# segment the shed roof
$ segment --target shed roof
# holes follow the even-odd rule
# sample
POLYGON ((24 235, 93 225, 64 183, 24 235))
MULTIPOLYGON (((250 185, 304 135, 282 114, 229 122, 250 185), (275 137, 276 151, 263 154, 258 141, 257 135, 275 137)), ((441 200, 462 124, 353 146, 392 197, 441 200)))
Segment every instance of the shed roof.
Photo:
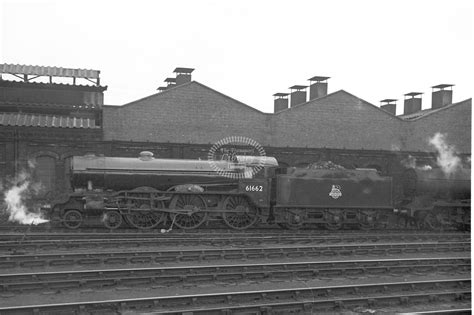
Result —
POLYGON ((32 127, 68 128, 94 129, 101 128, 95 124, 95 119, 53 115, 48 115, 25 113, 0 113, 0 126, 32 127))
POLYGON ((99 79, 100 70, 80 69, 68 68, 56 67, 44 66, 30 65, 8 64, 0 64, 0 73, 15 74, 37 75, 42 76, 74 77, 80 78, 99 79))

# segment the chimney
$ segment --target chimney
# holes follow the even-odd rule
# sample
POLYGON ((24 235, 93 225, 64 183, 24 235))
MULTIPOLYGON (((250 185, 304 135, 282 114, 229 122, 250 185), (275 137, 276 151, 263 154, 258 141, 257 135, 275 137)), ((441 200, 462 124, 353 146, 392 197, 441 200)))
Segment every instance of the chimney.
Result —
POLYGON ((162 87, 158 87, 157 90, 160 92, 162 92, 166 90, 168 88, 164 86, 160 86, 162 87))
POLYGON ((396 103, 393 103, 397 101, 396 99, 385 99, 380 101, 381 103, 380 109, 381 107, 381 109, 386 111, 393 115, 396 115, 396 103))
POLYGON ((310 96, 309 100, 311 100, 319 98, 327 95, 327 89, 328 85, 327 82, 323 82, 330 78, 330 77, 315 76, 307 80, 311 81, 310 82, 310 96))
POLYGON ((446 106, 450 104, 452 104, 452 93, 453 95, 452 86, 455 86, 451 84, 438 84, 440 85, 432 86, 432 109, 440 108, 446 106), (436 92, 435 89, 440 89, 436 92), (451 88, 447 90, 444 89, 447 88, 451 88))
POLYGON ((176 79, 174 78, 167 78, 163 81, 166 82, 168 84, 167 87, 167 88, 171 88, 176 86, 176 79))
POLYGON ((276 113, 286 109, 288 109, 288 97, 289 93, 277 93, 273 95, 275 97, 274 102, 274 113, 276 113))
POLYGON ((421 111, 422 104, 422 100, 420 96, 420 98, 416 98, 414 97, 422 94, 424 93, 418 92, 411 92, 406 94, 405 95, 404 106, 404 110, 403 115, 406 115, 421 111), (412 98, 407 98, 407 96, 409 96, 412 98))
POLYGON ((174 71, 175 74, 176 72, 176 85, 180 85, 186 83, 191 82, 191 74, 194 70, 193 68, 189 68, 177 67, 174 71))
POLYGON ((295 85, 291 87, 290 86, 291 94, 291 107, 293 107, 297 105, 299 105, 306 102, 306 90, 307 86, 299 85, 295 85))

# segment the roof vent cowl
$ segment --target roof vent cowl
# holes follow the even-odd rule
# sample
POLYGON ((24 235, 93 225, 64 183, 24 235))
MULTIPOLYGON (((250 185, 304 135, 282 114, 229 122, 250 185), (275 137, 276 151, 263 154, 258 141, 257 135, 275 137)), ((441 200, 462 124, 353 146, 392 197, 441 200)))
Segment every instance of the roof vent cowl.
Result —
POLYGON ((403 115, 408 115, 416 112, 421 111, 422 105, 422 100, 421 96, 419 98, 415 97, 421 95, 424 93, 418 92, 411 92, 404 95, 405 96, 404 105, 404 110, 403 115))
POLYGON ((302 104, 306 102, 306 90, 307 86, 301 85, 295 85, 291 87, 290 86, 291 94, 290 106, 293 107, 302 104))
POLYGON ((443 107, 452 104, 452 97, 453 93, 452 88, 455 85, 449 84, 438 84, 440 85, 432 86, 432 109, 435 109, 443 107), (434 89, 438 89, 437 91, 434 89))

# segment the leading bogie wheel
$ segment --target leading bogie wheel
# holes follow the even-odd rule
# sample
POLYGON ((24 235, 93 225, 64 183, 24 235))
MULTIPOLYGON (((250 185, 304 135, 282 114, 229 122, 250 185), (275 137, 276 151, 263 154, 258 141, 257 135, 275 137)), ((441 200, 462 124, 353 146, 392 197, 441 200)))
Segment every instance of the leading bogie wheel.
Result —
POLYGON ((207 219, 206 204, 204 200, 201 196, 195 195, 178 195, 172 198, 170 205, 171 210, 175 209, 180 213, 175 213, 171 215, 172 222, 177 226, 182 229, 194 229, 198 227, 204 223, 207 219))
POLYGON ((62 220, 64 225, 65 226, 70 229, 76 229, 80 227, 83 221, 83 217, 80 211, 71 209, 72 210, 66 210, 62 220))
POLYGON ((225 211, 222 213, 222 217, 226 225, 234 229, 241 230, 247 229, 256 223, 258 219, 258 212, 257 208, 250 203, 246 197, 240 196, 229 196, 224 200, 223 207, 225 211))
POLYGON ((123 221, 122 215, 117 211, 112 211, 112 210, 104 213, 103 218, 103 223, 106 228, 112 229, 116 229, 121 226, 121 225, 123 221))

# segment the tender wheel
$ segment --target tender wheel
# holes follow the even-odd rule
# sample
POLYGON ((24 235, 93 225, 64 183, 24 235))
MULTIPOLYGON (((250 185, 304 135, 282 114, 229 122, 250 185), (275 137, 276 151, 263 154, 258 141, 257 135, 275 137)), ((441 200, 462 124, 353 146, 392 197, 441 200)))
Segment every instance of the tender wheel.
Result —
POLYGON ((113 229, 120 227, 123 221, 122 215, 117 211, 107 211, 103 216, 103 223, 106 228, 113 229))
MULTIPOLYGON (((166 220, 167 213, 160 211, 155 211, 151 210, 149 205, 143 204, 140 208, 144 210, 132 210, 131 213, 126 214, 125 217, 128 223, 132 226, 139 229, 150 229, 154 228, 159 224, 166 220)), ((155 201, 155 208, 161 209, 165 207, 162 201, 155 201)))
POLYGON ((377 212, 374 210, 363 210, 361 211, 360 212, 360 218, 359 225, 360 229, 365 230, 369 230, 374 229, 377 222, 377 212))
POLYGON ((303 219, 299 213, 291 210, 287 210, 285 213, 285 218, 286 222, 282 224, 285 228, 289 229, 294 230, 300 229, 303 225, 303 219))
POLYGON ((198 227, 202 224, 207 220, 206 204, 204 200, 199 196, 195 195, 181 195, 173 197, 173 198, 170 204, 170 209, 178 209, 180 213, 175 213, 170 216, 175 225, 182 229, 194 229, 198 227))
POLYGON ((230 196, 225 199, 223 204, 223 208, 228 211, 234 211, 232 212, 223 212, 222 217, 226 225, 234 229, 241 230, 247 229, 256 223, 258 219, 258 210, 252 205, 248 202, 247 198, 240 196, 230 196))
POLYGON ((63 218, 63 225, 70 229, 76 229, 80 227, 83 221, 83 217, 81 213, 77 210, 67 210, 64 215, 63 218))
POLYGON ((342 228, 343 214, 341 210, 328 210, 326 213, 326 218, 325 227, 329 230, 338 230, 342 228))

